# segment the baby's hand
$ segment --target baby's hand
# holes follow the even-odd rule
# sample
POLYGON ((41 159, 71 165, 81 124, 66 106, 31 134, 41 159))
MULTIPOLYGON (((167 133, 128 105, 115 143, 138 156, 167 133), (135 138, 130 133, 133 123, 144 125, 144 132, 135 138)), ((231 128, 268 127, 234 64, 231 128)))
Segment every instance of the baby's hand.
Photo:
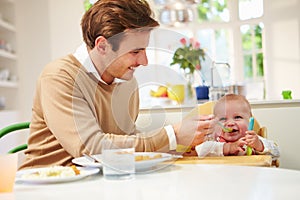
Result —
POLYGON ((223 152, 224 156, 229 155, 237 155, 241 152, 242 152, 246 151, 243 148, 243 146, 247 143, 241 139, 237 141, 232 143, 225 143, 223 148, 223 152))
POLYGON ((256 131, 250 130, 248 131, 246 131, 246 135, 244 140, 246 143, 246 145, 254 149, 259 152, 262 152, 264 149, 263 143, 261 141, 258 136, 255 132, 256 131))

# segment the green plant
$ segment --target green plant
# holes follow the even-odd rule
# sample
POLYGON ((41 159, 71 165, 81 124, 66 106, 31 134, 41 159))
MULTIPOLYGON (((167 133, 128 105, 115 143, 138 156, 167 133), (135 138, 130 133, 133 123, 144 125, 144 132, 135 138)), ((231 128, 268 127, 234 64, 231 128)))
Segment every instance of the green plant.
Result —
POLYGON ((84 5, 85 11, 89 10, 92 6, 94 4, 89 1, 91 0, 84 0, 84 5))
POLYGON ((173 56, 173 60, 171 64, 172 65, 179 64, 179 67, 185 71, 187 73, 194 73, 195 70, 201 70, 201 60, 205 61, 205 52, 204 50, 200 48, 200 43, 193 38, 190 39, 189 44, 188 44, 186 39, 182 38, 181 40, 180 38, 180 42, 183 46, 184 47, 179 47, 175 52, 173 56))

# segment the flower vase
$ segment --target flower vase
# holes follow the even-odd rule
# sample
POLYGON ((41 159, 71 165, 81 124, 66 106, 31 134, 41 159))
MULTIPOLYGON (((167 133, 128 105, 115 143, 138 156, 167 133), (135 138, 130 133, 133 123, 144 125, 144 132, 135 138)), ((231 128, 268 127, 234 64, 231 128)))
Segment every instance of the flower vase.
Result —
POLYGON ((188 105, 195 104, 197 103, 197 100, 195 90, 193 84, 194 86, 194 74, 192 73, 184 73, 184 74, 186 81, 186 91, 185 100, 185 104, 190 104, 188 105))

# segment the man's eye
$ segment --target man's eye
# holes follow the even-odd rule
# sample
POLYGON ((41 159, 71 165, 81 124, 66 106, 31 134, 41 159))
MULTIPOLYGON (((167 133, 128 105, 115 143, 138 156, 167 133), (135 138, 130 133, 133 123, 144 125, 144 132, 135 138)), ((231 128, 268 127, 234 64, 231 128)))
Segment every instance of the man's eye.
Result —
POLYGON ((137 54, 141 51, 139 50, 135 50, 133 51, 129 52, 133 54, 137 54))

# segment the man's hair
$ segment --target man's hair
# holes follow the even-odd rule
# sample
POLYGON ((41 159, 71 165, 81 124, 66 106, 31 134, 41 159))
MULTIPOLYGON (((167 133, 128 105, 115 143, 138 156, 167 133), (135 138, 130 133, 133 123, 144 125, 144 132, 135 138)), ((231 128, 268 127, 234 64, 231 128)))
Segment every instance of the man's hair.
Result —
POLYGON ((216 116, 215 110, 216 110, 215 108, 221 104, 225 103, 227 101, 238 101, 242 102, 246 105, 249 110, 250 114, 251 117, 252 115, 251 106, 248 100, 247 100, 245 96, 236 94, 226 94, 226 95, 220 98, 216 103, 214 107, 214 113, 216 116))
MULTIPOLYGON (((93 49, 95 45, 95 41, 97 37, 102 36, 108 39, 112 37, 129 29, 133 29, 150 28, 154 28, 160 24, 152 17, 153 14, 148 3, 144 0, 98 0, 84 15, 81 21, 82 33, 84 41, 90 49, 93 49)), ((114 37, 118 40, 114 39, 109 41, 111 44, 114 51, 118 50, 120 41, 122 40, 122 36, 120 37, 114 37)))

